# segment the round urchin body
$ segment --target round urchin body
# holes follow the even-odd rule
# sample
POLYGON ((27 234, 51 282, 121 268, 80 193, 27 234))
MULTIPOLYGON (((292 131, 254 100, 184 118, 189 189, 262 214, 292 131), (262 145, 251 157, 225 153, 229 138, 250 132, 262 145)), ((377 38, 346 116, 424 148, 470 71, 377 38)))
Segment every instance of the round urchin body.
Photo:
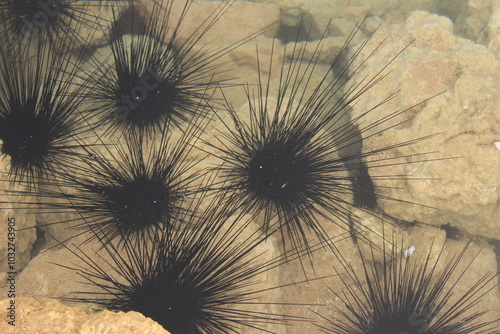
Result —
MULTIPOLYGON (((150 240, 148 234, 157 229, 172 228, 171 224, 183 211, 182 205, 195 193, 197 180, 202 174, 191 169, 199 161, 187 159, 191 152, 197 136, 202 129, 197 123, 193 123, 177 140, 172 139, 172 133, 164 133, 153 141, 146 140, 136 133, 127 137, 126 143, 110 144, 102 144, 100 148, 94 147, 83 147, 87 154, 80 155, 80 163, 58 175, 57 189, 42 189, 38 195, 41 200, 39 204, 56 212, 78 212, 80 222, 67 226, 85 233, 92 229, 99 238, 125 240, 134 240, 140 243, 150 240)), ((50 224, 64 224, 69 222, 63 221, 50 224)))

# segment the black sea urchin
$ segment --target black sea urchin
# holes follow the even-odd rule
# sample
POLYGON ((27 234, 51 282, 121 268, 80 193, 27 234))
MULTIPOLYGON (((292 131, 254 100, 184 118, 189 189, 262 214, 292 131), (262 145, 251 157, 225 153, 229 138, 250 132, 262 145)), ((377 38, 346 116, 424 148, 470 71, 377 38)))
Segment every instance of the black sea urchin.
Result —
POLYGON ((76 292, 80 296, 69 301, 90 302, 114 311, 136 311, 156 321, 173 334, 206 333, 241 333, 244 328, 252 328, 262 332, 270 332, 266 326, 270 324, 283 325, 290 321, 306 320, 304 318, 272 312, 268 307, 279 306, 278 302, 265 302, 266 296, 273 288, 264 289, 259 287, 263 282, 262 274, 284 263, 284 257, 268 260, 261 260, 266 251, 257 248, 264 244, 261 232, 253 233, 247 232, 249 221, 232 215, 234 210, 218 197, 201 212, 202 199, 194 203, 182 218, 187 224, 180 224, 178 228, 168 232, 156 230, 149 242, 137 245, 126 241, 120 249, 107 239, 106 234, 98 233, 99 238, 103 237, 104 253, 86 254, 80 250, 73 252, 84 263, 75 268, 88 284, 98 288, 97 294, 90 292, 76 292), (104 267, 98 264, 100 257, 107 258, 104 267))
POLYGON ((468 249, 468 245, 451 259, 449 263, 442 263, 442 255, 446 245, 444 244, 435 260, 431 260, 432 247, 423 262, 414 260, 403 251, 398 253, 394 244, 390 257, 384 252, 382 265, 378 266, 375 260, 373 247, 371 258, 362 257, 363 270, 359 272, 354 270, 348 259, 339 256, 345 274, 341 277, 346 290, 341 293, 333 293, 345 304, 346 310, 338 308, 338 318, 322 317, 327 323, 320 326, 322 333, 350 334, 460 334, 499 333, 495 322, 481 321, 481 317, 486 313, 487 307, 483 304, 484 310, 476 310, 483 296, 495 287, 496 274, 489 272, 460 296, 453 292, 461 284, 477 254, 471 262, 467 264, 463 272, 456 272, 458 267, 468 249), (443 265, 442 271, 438 268, 443 265))
MULTIPOLYGON (((66 54, 71 48, 65 41, 60 40, 50 45, 42 43, 33 48, 25 48, 2 39, 0 47, 0 123, 1 152, 4 159, 8 157, 10 161, 10 180, 26 182, 30 187, 35 187, 38 183, 47 178, 54 169, 61 169, 70 164, 74 154, 72 148, 78 146, 72 139, 86 131, 86 123, 79 115, 78 110, 87 93, 83 86, 75 84, 75 75, 79 68, 66 54)), ((78 59, 83 55, 83 51, 78 54, 78 59)))
POLYGON ((94 114, 99 118, 99 123, 106 127, 111 134, 118 129, 126 133, 134 131, 151 134, 163 128, 166 123, 178 127, 185 121, 197 116, 196 112, 207 111, 207 108, 196 108, 201 100, 208 104, 208 95, 211 88, 223 84, 221 80, 217 80, 214 75, 222 64, 216 62, 220 57, 244 41, 216 50, 207 50, 202 47, 200 40, 221 17, 233 1, 221 3, 213 12, 208 14, 206 19, 195 29, 186 27, 184 21, 194 1, 187 0, 183 2, 167 0, 152 3, 148 6, 133 4, 120 20, 112 26, 108 39, 112 53, 105 62, 96 64, 97 74, 92 75, 96 87, 89 99, 97 105, 94 114))
MULTIPOLYGON (((353 65, 360 52, 368 44, 372 32, 344 63, 351 41, 361 28, 355 28, 331 66, 319 65, 321 43, 313 51, 308 61, 304 60, 308 43, 292 46, 284 45, 283 58, 289 59, 289 63, 283 63, 278 74, 273 74, 272 59, 269 65, 267 78, 260 75, 257 87, 246 86, 247 110, 238 112, 229 104, 227 108, 230 120, 221 115, 219 119, 224 125, 217 143, 207 143, 219 152, 215 153, 223 162, 220 168, 227 179, 224 187, 235 191, 237 200, 243 210, 254 214, 263 213, 264 229, 271 216, 276 215, 282 227, 281 232, 284 241, 290 240, 293 248, 307 245, 307 233, 313 232, 323 241, 328 240, 327 225, 321 222, 325 220, 344 229, 357 231, 356 217, 351 213, 350 206, 367 206, 371 209, 376 208, 376 195, 364 161, 366 157, 377 157, 385 151, 414 143, 422 138, 381 148, 370 152, 361 152, 362 137, 385 131, 395 124, 391 121, 407 110, 385 113, 376 123, 360 126, 355 125, 363 120, 363 115, 354 120, 349 118, 350 106, 368 90, 385 77, 384 68, 379 72, 357 84, 351 80, 361 67, 353 65), (279 78, 279 82, 275 88, 272 81, 273 76, 279 78), (331 75, 333 68, 337 74, 331 75)), ((390 94, 365 113, 380 109, 394 94, 390 94)), ((377 167, 399 163, 382 158, 376 159, 377 167)), ((264 72, 258 59, 259 72, 264 72)))
POLYGON ((78 27, 84 25, 93 27, 93 22, 95 18, 89 11, 89 2, 72 0, 2 0, 0 3, 0 19, 3 36, 13 42, 29 42, 36 40, 43 42, 54 42, 60 39, 64 36, 68 36, 72 40, 76 40, 80 37, 78 27))
MULTIPOLYGON (((57 190, 41 189, 38 195, 41 200, 40 206, 50 208, 54 212, 75 212, 79 213, 78 223, 72 227, 85 233, 91 229, 106 235, 106 240, 112 240, 118 237, 119 242, 130 239, 142 243, 149 239, 149 233, 156 229, 170 229, 172 221, 179 221, 178 217, 183 211, 181 204, 195 192, 195 184, 200 174, 192 168, 199 161, 194 158, 188 159, 192 152, 193 145, 202 129, 198 123, 193 123, 175 140, 172 133, 165 131, 154 141, 149 141, 136 134, 128 135, 126 143, 100 145, 100 149, 84 146, 87 155, 81 155, 80 163, 67 171, 59 173, 57 190)), ((53 223, 71 223, 65 221, 53 223)))

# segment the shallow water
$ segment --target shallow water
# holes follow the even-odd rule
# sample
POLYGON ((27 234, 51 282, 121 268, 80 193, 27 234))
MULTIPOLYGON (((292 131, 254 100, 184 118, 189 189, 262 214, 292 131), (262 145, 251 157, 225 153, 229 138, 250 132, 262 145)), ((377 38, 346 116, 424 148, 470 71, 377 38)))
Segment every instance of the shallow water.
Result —
MULTIPOLYGON (((243 121, 248 121, 248 101, 243 84, 250 92, 270 72, 269 110, 279 95, 277 87, 284 81, 277 74, 282 66, 293 72, 294 45, 305 48, 299 57, 303 65, 315 62, 310 81, 298 90, 308 96, 319 85, 322 78, 341 78, 343 66, 349 63, 349 71, 343 74, 348 80, 333 96, 341 96, 353 86, 382 72, 386 77, 341 110, 349 111, 330 121, 338 126, 349 124, 349 131, 362 131, 349 140, 362 137, 363 141, 347 147, 357 155, 389 147, 378 154, 368 154, 361 158, 375 188, 376 204, 353 207, 352 188, 340 197, 348 203, 341 206, 349 217, 341 219, 318 214, 317 218, 330 238, 334 239, 337 252, 358 273, 362 273, 362 263, 346 223, 354 219, 364 231, 356 237, 361 251, 368 260, 372 259, 366 239, 380 249, 384 245, 381 236, 388 236, 404 249, 414 246, 413 259, 419 264, 429 253, 438 273, 470 242, 470 248, 449 282, 453 282, 465 271, 457 286, 447 285, 458 295, 463 294, 487 272, 497 272, 500 240, 500 173, 500 150, 494 144, 500 142, 500 113, 498 109, 498 57, 500 48, 497 24, 500 8, 495 2, 418 1, 402 4, 398 2, 276 0, 272 1, 236 1, 197 42, 192 51, 208 55, 211 51, 230 46, 217 61, 222 64, 215 78, 240 85, 223 88, 226 104, 231 105, 243 121), (329 74, 331 65, 349 35, 362 20, 361 29, 348 46, 347 52, 329 74), (371 31, 377 28, 376 32, 357 57, 353 58, 357 49, 371 31), (393 118, 372 128, 368 126, 400 110, 404 111, 393 118), (262 29, 260 33, 241 45, 233 45, 262 29), (406 145, 399 144, 427 136, 431 137, 406 145), (383 105, 377 105, 393 93, 398 93, 383 105), (447 244, 441 256, 437 252, 446 239, 447 244), (299 43, 284 43, 297 38, 299 43)), ((16 297, 63 298, 83 289, 77 272, 52 264, 54 262, 72 267, 79 261, 65 248, 57 245, 53 238, 63 241, 75 234, 64 224, 47 225, 74 218, 74 213, 53 213, 33 205, 11 205, 19 199, 9 191, 23 189, 5 180, 2 184, 5 194, 1 201, 3 221, 15 216, 17 229, 38 224, 39 228, 16 232, 16 297)), ((263 289, 295 282, 301 283, 264 292, 258 301, 275 303, 258 310, 303 316, 313 319, 288 326, 269 325, 270 330, 280 333, 300 333, 319 330, 312 322, 323 323, 315 312, 328 317, 339 317, 339 310, 345 310, 345 304, 329 290, 339 293, 347 289, 337 275, 345 271, 331 251, 318 250, 301 262, 293 261, 261 276, 263 289), (278 303, 295 303, 292 307, 278 303)), ((220 2, 200 1, 193 5, 182 22, 184 38, 190 35, 220 2)), ((93 57, 81 67, 90 72, 95 63, 107 59, 111 51, 104 37, 109 31, 104 28, 98 30, 90 41, 93 57)), ((262 258, 271 259, 290 247, 289 234, 274 233, 258 249, 266 252, 262 258)), ((500 317, 500 300, 495 278, 478 308, 490 310, 483 319, 491 321, 500 317)), ((230 123, 229 115, 222 113, 206 126, 202 139, 216 146, 224 129, 223 121, 230 123)), ((17 312, 18 324, 28 328, 47 327, 39 317, 34 325, 19 305, 17 312)), ((193 169, 204 170, 220 162, 210 155, 193 169)), ((256 232, 265 222, 265 217, 258 214, 251 226, 256 232)), ((102 17, 113 20, 109 9, 92 7, 102 17)), ((1 297, 8 304, 9 285, 2 285, 1 297)), ((210 152, 218 151, 200 140, 197 147, 210 152)), ((0 328, 22 332, 2 321, 0 328)), ((214 101, 222 101, 221 90, 215 89, 214 101)), ((349 175, 344 171, 342 184, 350 186, 349 175)), ((198 159, 205 154, 197 150, 189 159, 198 159)), ((99 245, 82 245, 83 250, 99 249, 99 245)), ((8 171, 9 159, 4 159, 1 171, 8 171)), ((7 254, 6 241, 2 240, 1 252, 7 254)), ((104 153, 105 157, 118 157, 114 151, 104 153)), ((7 266, 6 257, 2 256, 2 272, 7 266)), ((306 233, 307 237, 318 242, 314 233, 306 233)), ((2 282, 7 282, 9 274, 1 273, 2 282)), ((379 252, 376 258, 379 267, 383 257, 379 252)), ((77 244, 87 238, 83 236, 71 242, 77 244)), ((118 141, 118 136, 113 136, 107 143, 118 141)), ((242 334, 254 331, 242 328, 242 334)))

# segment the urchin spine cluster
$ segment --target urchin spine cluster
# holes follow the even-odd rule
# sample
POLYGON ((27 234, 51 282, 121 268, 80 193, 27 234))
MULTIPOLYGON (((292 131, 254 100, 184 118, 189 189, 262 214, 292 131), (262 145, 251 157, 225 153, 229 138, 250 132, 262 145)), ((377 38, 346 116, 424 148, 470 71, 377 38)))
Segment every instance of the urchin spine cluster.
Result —
POLYGON ((215 88, 226 85, 217 75, 222 65, 218 59, 253 36, 246 37, 233 45, 215 50, 196 49, 197 43, 231 5, 233 1, 222 3, 192 32, 182 34, 182 21, 193 5, 193 1, 185 1, 182 5, 181 12, 174 18, 173 11, 174 1, 166 1, 159 3, 155 2, 148 6, 134 3, 130 6, 123 23, 118 20, 118 13, 113 12, 114 22, 110 27, 110 33, 107 38, 110 49, 110 55, 104 63, 95 63, 95 70, 88 74, 95 87, 88 99, 96 106, 90 116, 99 118, 97 125, 106 127, 110 136, 118 130, 125 133, 138 132, 151 136, 160 132, 166 124, 178 129, 195 118, 208 116, 212 104, 209 100, 215 88))
MULTIPOLYGON (((359 128, 350 120, 346 120, 352 104, 387 75, 383 70, 355 85, 350 81, 360 68, 348 70, 371 39, 375 31, 370 33, 344 65, 341 61, 351 47, 350 42, 360 33, 361 27, 357 27, 348 38, 341 51, 334 59, 328 71, 318 74, 317 68, 321 53, 320 47, 315 48, 309 60, 303 60, 308 45, 307 41, 300 46, 284 45, 283 58, 291 58, 290 63, 285 63, 274 73, 272 59, 269 65, 258 62, 257 67, 269 70, 267 77, 259 76, 258 84, 245 86, 246 109, 243 113, 226 104, 230 121, 223 116, 217 115, 223 125, 216 142, 208 143, 222 162, 218 168, 225 177, 223 188, 235 192, 241 209, 252 214, 263 214, 263 229, 275 215, 282 226, 281 233, 286 247, 287 242, 294 248, 308 246, 309 233, 313 232, 323 243, 334 237, 328 235, 329 226, 335 225, 356 235, 363 228, 351 212, 352 207, 359 207, 364 210, 376 209, 376 190, 368 174, 366 158, 379 156, 384 152, 427 139, 419 138, 369 152, 361 152, 362 137, 372 135, 375 127, 377 132, 383 132, 391 127, 395 118, 412 108, 389 113, 374 124, 369 124, 359 128), (272 76, 281 78, 276 88, 272 84, 272 76), (312 85, 314 75, 320 75, 319 83, 312 85), (332 74, 338 66, 341 71, 332 74)), ((399 163, 379 157, 376 162, 378 167, 399 163)), ((382 107, 394 95, 390 95, 374 108, 382 107)), ((356 121, 364 120, 361 115, 356 121)))
POLYGON ((85 121, 79 115, 78 111, 89 91, 82 85, 76 84, 75 80, 79 67, 63 55, 71 50, 66 40, 61 39, 53 44, 39 43, 31 49, 2 39, 0 50, 0 79, 3 83, 0 87, 0 137, 2 141, 1 154, 10 159, 10 173, 11 180, 27 184, 29 188, 35 188, 57 170, 70 166, 75 158, 74 148, 79 145, 73 139, 89 130, 85 121), (34 57, 29 51, 35 52, 34 57))
POLYGON ((85 38, 81 39, 80 30, 81 26, 96 29, 94 22, 97 18, 89 9, 94 7, 101 6, 102 1, 85 1, 87 2, 72 0, 2 0, 0 3, 0 27, 3 38, 14 44, 23 44, 28 45, 34 42, 54 44, 63 39, 70 43, 76 42, 85 44, 85 38))
MULTIPOLYGON (((41 200, 40 205, 54 212, 78 212, 81 222, 70 227, 82 234, 94 231, 89 240, 99 233, 106 235, 106 240, 113 240, 143 243, 150 239, 148 235, 152 230, 167 228, 183 212, 182 203, 194 195, 199 187, 199 180, 203 175, 192 170, 197 161, 189 161, 188 157, 192 151, 196 138, 202 129, 194 123, 187 127, 178 140, 173 140, 171 134, 165 133, 152 142, 136 134, 128 136, 126 143, 102 144, 100 149, 89 147, 84 148, 86 155, 79 156, 78 166, 58 174, 59 187, 55 189, 39 189, 38 196, 41 200)), ((104 240, 104 236, 99 236, 99 240, 104 240)))
POLYGON ((270 332, 265 328, 269 324, 285 324, 291 321, 302 321, 307 318, 261 310, 260 306, 269 305, 280 306, 277 302, 264 303, 261 295, 268 290, 261 288, 260 275, 283 264, 285 260, 282 256, 269 260, 259 261, 264 254, 256 249, 265 242, 261 232, 247 234, 246 230, 251 221, 240 216, 235 219, 235 208, 226 205, 222 197, 214 198, 205 210, 200 210, 201 202, 207 201, 203 194, 185 214, 179 216, 181 224, 167 232, 156 230, 148 241, 138 244, 127 242, 118 248, 104 233, 97 233, 105 239, 100 241, 104 245, 103 256, 112 268, 111 272, 102 268, 94 257, 77 250, 73 252, 88 267, 79 271, 84 279, 106 293, 100 296, 87 292, 78 292, 79 297, 70 298, 71 301, 90 302, 115 311, 137 311, 156 321, 172 333, 239 333, 244 328, 253 328, 263 332, 270 332))
MULTIPOLYGON (((195 112, 176 134, 181 134, 177 141, 171 140, 176 119, 171 118, 155 123, 152 130, 147 123, 135 124, 130 128, 123 128, 118 140, 125 140, 125 144, 111 143, 101 132, 92 118, 92 110, 81 110, 74 120, 88 126, 89 131, 72 133, 70 139, 79 145, 67 149, 76 159, 66 166, 60 165, 54 180, 37 179, 43 183, 36 196, 43 201, 35 203, 56 213, 76 210, 82 222, 74 226, 89 235, 86 241, 97 241, 102 249, 94 255, 105 253, 112 258, 111 264, 118 276, 129 277, 129 287, 113 279, 85 254, 78 254, 88 268, 79 267, 82 275, 108 295, 109 299, 84 298, 80 301, 91 301, 114 310, 136 310, 152 318, 174 333, 225 332, 238 332, 240 325, 265 330, 263 326, 268 323, 284 324, 302 318, 270 313, 245 308, 248 304, 262 305, 255 298, 265 290, 251 291, 247 289, 256 284, 255 276, 283 263, 284 257, 265 263, 256 262, 249 254, 265 240, 257 234, 242 243, 237 239, 242 231, 236 229, 238 219, 231 225, 227 223, 233 210, 229 206, 213 205, 202 213, 200 204, 184 209, 183 204, 191 200, 192 195, 205 187, 193 185, 198 177, 189 170, 199 161, 188 161, 188 156, 207 123, 199 112, 208 110, 204 96, 198 95, 189 102, 169 98, 159 104, 166 108, 181 104, 195 112), (235 310, 233 306, 244 307, 242 311, 235 310)), ((203 58, 201 54, 177 64, 191 69, 198 80, 208 79, 208 73, 216 69, 215 60, 228 49, 224 49, 207 60, 193 64, 203 58)), ((99 84, 88 76, 76 88, 90 91, 99 84)), ((161 57, 145 59, 139 57, 132 60, 156 66, 161 57)), ((24 196, 30 193, 14 190, 13 194, 24 196)), ((181 92, 190 92, 184 87, 173 87, 181 92)), ((124 85, 135 86, 127 77, 124 85)), ((87 75, 79 73, 76 78, 81 79, 87 75)), ((147 109, 152 106, 143 104, 140 108, 147 109)), ((160 37, 149 35, 150 40, 160 37)), ((223 6, 216 11, 222 11, 227 7, 223 6)), ((38 42, 37 46, 50 45, 38 42)), ((76 96, 68 92, 65 96, 76 96)), ((69 62, 70 58, 60 57, 69 62)))

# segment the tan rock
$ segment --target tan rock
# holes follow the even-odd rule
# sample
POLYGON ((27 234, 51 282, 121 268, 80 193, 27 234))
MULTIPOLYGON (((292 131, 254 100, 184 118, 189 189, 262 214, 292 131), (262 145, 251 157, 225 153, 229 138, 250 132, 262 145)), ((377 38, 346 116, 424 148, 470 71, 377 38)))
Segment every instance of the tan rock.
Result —
MULTIPOLYGON (((137 312, 119 313, 104 311, 93 314, 88 313, 79 308, 67 306, 54 299, 43 299, 39 300, 27 297, 20 297, 15 299, 16 310, 14 326, 11 325, 3 319, 0 323, 0 332, 12 334, 22 333, 55 334, 103 334, 120 333, 168 334, 168 332, 155 322, 137 312)), ((10 299, 5 299, 0 301, 0 308, 3 310, 10 306, 10 299)))
POLYGON ((413 202, 421 205, 410 205, 384 200, 381 207, 390 215, 407 221, 418 221, 439 226, 449 223, 473 235, 481 235, 491 238, 500 238, 500 208, 498 204, 500 200, 500 152, 493 143, 499 139, 500 126, 498 62, 490 51, 484 47, 453 35, 453 26, 448 19, 424 12, 414 12, 408 19, 404 27, 381 32, 381 37, 389 37, 381 48, 367 63, 362 73, 373 73, 405 46, 412 38, 416 39, 389 67, 390 75, 366 93, 354 107, 354 117, 374 105, 389 94, 401 90, 393 100, 368 114, 364 122, 372 123, 397 110, 407 108, 438 93, 442 94, 404 113, 392 123, 385 124, 389 129, 364 141, 364 149, 368 151, 433 134, 432 138, 415 144, 384 152, 383 158, 403 157, 417 154, 415 157, 401 158, 394 160, 402 164, 372 169, 370 173, 379 186, 388 186, 388 188, 379 188, 379 195, 413 202), (388 182, 377 181, 377 175, 405 175, 409 176, 388 182), (439 152, 421 157, 418 153, 439 152), (438 161, 419 162, 434 159, 438 161), (395 126, 402 121, 407 122, 395 126))
POLYGON ((161 325, 137 312, 119 312, 117 313, 105 310, 89 317, 81 327, 78 333, 81 334, 134 334, 138 333, 151 334, 169 334, 161 325))

